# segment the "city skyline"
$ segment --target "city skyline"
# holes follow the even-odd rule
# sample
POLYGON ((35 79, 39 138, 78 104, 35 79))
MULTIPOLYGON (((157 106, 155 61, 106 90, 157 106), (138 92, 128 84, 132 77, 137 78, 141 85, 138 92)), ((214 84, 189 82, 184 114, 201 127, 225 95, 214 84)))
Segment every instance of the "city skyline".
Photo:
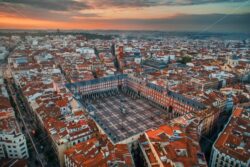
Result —
POLYGON ((51 29, 74 30, 150 30, 173 31, 188 31, 211 32, 226 32, 249 33, 250 22, 248 18, 250 17, 250 5, 249 0, 232 1, 218 0, 209 1, 207 0, 192 0, 186 1, 182 0, 176 1, 165 0, 153 1, 150 0, 144 1, 139 0, 135 1, 110 1, 68 0, 59 1, 55 0, 46 0, 42 1, 34 0, 26 0, 18 1, 2 0, 0 3, 0 29, 51 29))
POLYGON ((250 0, 0 0, 0 167, 8 166, 29 167, 111 167, 117 166, 136 167, 250 167, 250 140, 249 136, 250 110, 250 0))

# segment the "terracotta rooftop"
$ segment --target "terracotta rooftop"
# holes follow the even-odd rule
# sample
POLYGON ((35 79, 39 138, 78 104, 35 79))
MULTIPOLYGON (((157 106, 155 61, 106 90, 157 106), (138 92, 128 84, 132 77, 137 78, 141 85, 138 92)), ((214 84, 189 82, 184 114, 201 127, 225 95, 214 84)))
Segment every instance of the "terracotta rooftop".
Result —
POLYGON ((0 132, 9 133, 11 133, 12 135, 13 132, 18 133, 19 131, 19 127, 18 127, 14 113, 14 111, 7 111, 5 112, 0 112, 0 132))
POLYGON ((8 98, 3 96, 0 96, 0 110, 3 110, 11 108, 11 106, 10 102, 8 98))
POLYGON ((98 136, 90 139, 84 142, 78 144, 72 147, 65 151, 65 156, 72 162, 78 166, 90 167, 95 166, 99 166, 104 167, 109 166, 110 163, 120 163, 126 166, 132 166, 133 163, 132 158, 130 152, 129 154, 128 146, 123 144, 113 145, 112 144, 105 135, 101 135, 99 134, 98 136))
POLYGON ((186 129, 181 126, 176 124, 170 125, 163 125, 156 129, 152 129, 145 132, 145 135, 141 136, 139 140, 143 149, 144 150, 149 161, 152 166, 157 166, 161 164, 166 167, 172 166, 178 162, 184 166, 206 166, 206 162, 203 154, 200 150, 199 142, 189 133, 196 133, 196 131, 186 131, 186 129))
POLYGON ((250 141, 248 135, 247 137, 247 133, 249 133, 250 129, 248 125, 250 124, 249 116, 250 112, 250 105, 249 103, 247 107, 243 107, 239 106, 235 108, 229 122, 223 131, 218 138, 215 144, 214 145, 219 151, 224 153, 232 157, 241 161, 246 162, 249 160, 250 154, 248 150, 250 149, 250 141))

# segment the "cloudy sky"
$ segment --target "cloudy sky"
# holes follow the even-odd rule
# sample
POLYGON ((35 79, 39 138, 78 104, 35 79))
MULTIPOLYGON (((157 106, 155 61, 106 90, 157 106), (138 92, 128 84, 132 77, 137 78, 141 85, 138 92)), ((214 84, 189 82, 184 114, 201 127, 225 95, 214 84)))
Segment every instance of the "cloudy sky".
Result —
POLYGON ((250 0, 0 0, 0 29, 68 29, 81 30, 106 29, 133 30, 153 30, 176 31, 194 31, 233 32, 250 32, 250 0))

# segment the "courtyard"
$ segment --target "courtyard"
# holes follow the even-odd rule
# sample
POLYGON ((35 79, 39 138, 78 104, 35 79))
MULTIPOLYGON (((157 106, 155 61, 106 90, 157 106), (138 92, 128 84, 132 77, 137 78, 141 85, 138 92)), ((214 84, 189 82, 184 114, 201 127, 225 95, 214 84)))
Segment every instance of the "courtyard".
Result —
POLYGON ((159 126, 163 124, 168 120, 169 120, 168 115, 164 110, 155 106, 148 101, 144 99, 138 98, 133 98, 128 95, 121 93, 118 94, 114 96, 111 96, 97 99, 90 102, 91 107, 94 114, 92 116, 98 124, 101 127, 114 143, 122 141, 130 137, 143 132, 148 129, 159 126))

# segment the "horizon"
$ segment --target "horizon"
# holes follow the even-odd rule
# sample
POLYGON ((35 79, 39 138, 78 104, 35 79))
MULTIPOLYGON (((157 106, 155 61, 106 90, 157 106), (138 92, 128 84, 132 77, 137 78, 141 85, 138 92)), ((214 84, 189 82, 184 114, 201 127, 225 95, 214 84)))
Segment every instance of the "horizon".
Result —
POLYGON ((61 29, 57 28, 53 29, 13 29, 1 29, 0 27, 0 31, 1 33, 12 32, 20 33, 27 32, 25 33, 34 32, 49 32, 54 33, 58 32, 58 31, 62 33, 65 32, 73 32, 71 33, 77 32, 86 33, 111 32, 139 32, 137 31, 148 33, 146 32, 154 33, 152 32, 170 33, 193 33, 198 35, 207 34, 243 34, 250 34, 250 32, 232 32, 214 31, 191 31, 193 30, 185 31, 166 30, 153 30, 135 29, 131 30, 127 29, 128 30, 114 29, 61 29))
POLYGON ((186 32, 237 33, 250 33, 250 23, 249 19, 250 15, 250 0, 229 1, 223 0, 215 0, 211 1, 207 0, 192 0, 186 1, 182 0, 178 1, 163 0, 153 1, 149 0, 145 1, 117 1, 79 0, 65 0, 61 1, 55 0, 46 0, 42 1, 36 0, 25 0, 17 1, 4 0, 0 2, 0 29, 15 30, 54 30, 89 31, 148 31, 181 32, 186 32))
POLYGON ((222 166, 248 166, 250 154, 249 136, 250 86, 250 0, 0 0, 0 99, 0 162, 3 166, 56 167, 88 167, 103 166, 110 167, 117 166, 136 167, 159 166, 207 167, 222 166))

